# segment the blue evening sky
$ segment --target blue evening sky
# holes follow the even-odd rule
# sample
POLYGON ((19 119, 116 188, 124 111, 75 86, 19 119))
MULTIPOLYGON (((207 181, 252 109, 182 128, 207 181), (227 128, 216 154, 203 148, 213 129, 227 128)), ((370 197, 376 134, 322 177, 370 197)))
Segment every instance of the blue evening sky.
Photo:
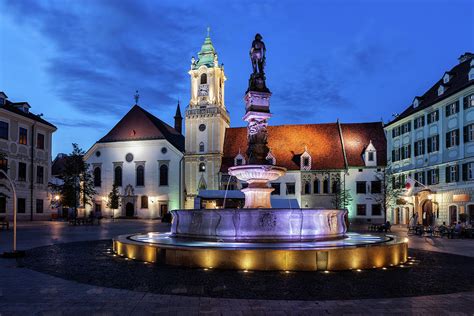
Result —
POLYGON ((76 142, 86 150, 109 130, 132 107, 135 90, 139 89, 141 106, 171 124, 178 98, 184 108, 189 100, 189 71, 191 57, 196 56, 205 37, 207 25, 211 27, 211 37, 221 62, 225 63, 226 81, 226 104, 231 116, 231 126, 244 126, 241 118, 244 113, 243 98, 251 68, 248 51, 255 33, 260 32, 267 47, 267 84, 273 93, 271 108, 274 115, 269 124, 295 124, 333 122, 338 118, 344 122, 386 121, 409 105, 415 95, 420 95, 457 63, 457 58, 466 51, 474 51, 474 2, 469 0, 355 1, 332 0, 324 1, 170 1, 98 0, 52 1, 0 0, 0 91, 5 91, 11 101, 28 101, 34 113, 44 113, 44 118, 57 125, 59 130, 54 134, 53 153, 70 152, 72 142, 76 142))

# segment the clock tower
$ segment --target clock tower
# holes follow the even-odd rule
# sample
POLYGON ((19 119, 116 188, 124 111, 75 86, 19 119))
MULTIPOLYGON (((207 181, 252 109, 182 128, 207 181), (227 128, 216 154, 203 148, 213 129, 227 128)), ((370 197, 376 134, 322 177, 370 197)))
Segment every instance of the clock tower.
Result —
POLYGON ((189 73, 191 82, 191 98, 185 113, 185 192, 185 208, 194 208, 194 199, 200 190, 219 190, 219 173, 223 151, 223 146, 225 131, 229 126, 230 122, 229 115, 224 104, 224 84, 226 79, 223 64, 218 64, 218 57, 208 32, 197 58, 192 57, 189 73))

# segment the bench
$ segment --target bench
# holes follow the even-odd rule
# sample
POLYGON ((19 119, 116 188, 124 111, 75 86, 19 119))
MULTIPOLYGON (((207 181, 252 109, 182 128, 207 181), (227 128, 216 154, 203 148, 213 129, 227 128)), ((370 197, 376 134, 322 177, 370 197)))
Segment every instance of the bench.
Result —
POLYGON ((9 222, 7 218, 5 217, 0 217, 0 226, 3 228, 1 229, 6 228, 8 231, 9 229, 9 222))

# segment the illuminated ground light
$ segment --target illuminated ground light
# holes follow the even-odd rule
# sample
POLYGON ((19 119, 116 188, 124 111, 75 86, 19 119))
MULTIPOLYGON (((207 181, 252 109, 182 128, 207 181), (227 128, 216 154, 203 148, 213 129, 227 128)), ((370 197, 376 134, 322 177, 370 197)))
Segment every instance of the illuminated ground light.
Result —
POLYGON ((243 270, 244 273, 248 273, 249 271, 245 269, 246 270, 243 270))
POLYGON ((285 269, 285 273, 288 274, 290 273, 290 271, 286 270, 285 269))
POLYGON ((205 271, 206 271, 210 270, 207 268, 202 269, 205 271))
POLYGON ((360 269, 355 270, 358 272, 359 272, 363 271, 360 269))
POLYGON ((402 264, 399 266, 402 268, 406 267, 402 264))
POLYGON ((324 273, 327 274, 330 272, 327 270, 325 270, 324 273))
POLYGON ((383 267, 382 270, 387 270, 387 268, 385 267, 383 267))

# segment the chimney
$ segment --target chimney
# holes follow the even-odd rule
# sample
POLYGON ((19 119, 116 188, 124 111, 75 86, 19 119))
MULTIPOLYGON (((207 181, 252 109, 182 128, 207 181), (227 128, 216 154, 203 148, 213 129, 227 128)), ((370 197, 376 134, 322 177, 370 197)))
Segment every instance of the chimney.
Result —
POLYGON ((176 112, 176 113, 174 117, 175 122, 174 125, 175 130, 182 134, 182 121, 183 119, 181 115, 179 100, 177 105, 176 112))
POLYGON ((460 64, 461 63, 462 63, 473 58, 474 56, 474 54, 469 52, 466 52, 463 54, 458 58, 460 64))

